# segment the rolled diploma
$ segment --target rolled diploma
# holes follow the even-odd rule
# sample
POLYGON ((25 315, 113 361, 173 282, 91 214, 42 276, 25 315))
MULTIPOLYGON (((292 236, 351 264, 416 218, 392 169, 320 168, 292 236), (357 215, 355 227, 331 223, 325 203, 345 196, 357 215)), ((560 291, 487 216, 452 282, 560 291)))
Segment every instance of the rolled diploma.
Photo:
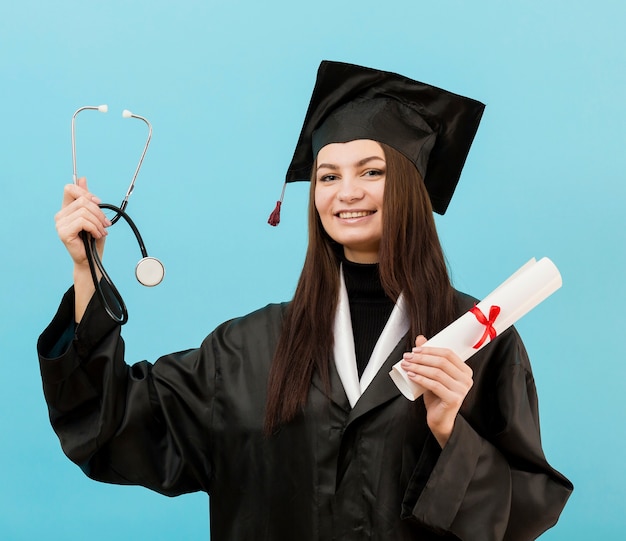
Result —
MULTIPOLYGON (((491 306, 500 306, 500 312, 493 325, 498 336, 536 306, 562 286, 562 280, 559 271, 551 260, 544 257, 537 262, 534 258, 523 266, 480 302, 476 305, 488 319, 491 306)), ((485 325, 481 324, 473 313, 467 312, 426 342, 423 346, 448 348, 455 352, 464 362, 490 342, 488 337, 477 350, 473 347, 482 337, 486 329, 485 325)), ((403 395, 410 400, 415 400, 424 393, 423 389, 408 378, 399 361, 392 368, 390 376, 403 395)))

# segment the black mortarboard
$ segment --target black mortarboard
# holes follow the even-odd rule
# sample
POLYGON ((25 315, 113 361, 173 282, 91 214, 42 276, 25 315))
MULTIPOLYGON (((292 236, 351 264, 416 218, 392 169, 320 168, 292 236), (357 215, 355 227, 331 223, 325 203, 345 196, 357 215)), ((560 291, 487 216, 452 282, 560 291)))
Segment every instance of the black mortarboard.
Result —
POLYGON ((310 180, 311 170, 318 151, 327 144, 346 142, 357 139, 371 139, 389 145, 403 154, 414 163, 424 180, 434 211, 444 215, 457 184, 468 153, 478 127, 484 108, 482 103, 397 74, 339 62, 323 61, 318 70, 316 82, 293 158, 286 175, 286 182, 310 180))

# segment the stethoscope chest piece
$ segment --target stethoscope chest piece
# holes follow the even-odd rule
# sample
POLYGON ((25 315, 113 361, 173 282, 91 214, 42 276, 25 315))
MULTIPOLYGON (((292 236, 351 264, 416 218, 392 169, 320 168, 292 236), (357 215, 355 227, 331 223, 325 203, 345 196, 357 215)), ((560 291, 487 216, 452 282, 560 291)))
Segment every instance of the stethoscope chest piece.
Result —
POLYGON ((153 257, 148 256, 141 259, 136 265, 135 274, 138 281, 144 286, 151 287, 158 285, 164 279, 165 270, 161 261, 153 257))

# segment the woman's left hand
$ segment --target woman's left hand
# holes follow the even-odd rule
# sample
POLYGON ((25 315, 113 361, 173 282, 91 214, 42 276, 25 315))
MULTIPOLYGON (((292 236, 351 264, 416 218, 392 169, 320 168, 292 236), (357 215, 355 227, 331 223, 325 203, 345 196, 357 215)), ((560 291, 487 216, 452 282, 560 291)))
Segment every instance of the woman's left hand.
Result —
POLYGON ((401 366, 407 373, 409 378, 424 389, 424 401, 427 412, 427 423, 431 431, 442 448, 445 446, 453 430, 456 417, 463 401, 473 384, 473 370, 466 364, 451 350, 443 348, 421 347, 426 341, 426 337, 418 336, 412 351, 404 354, 401 366))

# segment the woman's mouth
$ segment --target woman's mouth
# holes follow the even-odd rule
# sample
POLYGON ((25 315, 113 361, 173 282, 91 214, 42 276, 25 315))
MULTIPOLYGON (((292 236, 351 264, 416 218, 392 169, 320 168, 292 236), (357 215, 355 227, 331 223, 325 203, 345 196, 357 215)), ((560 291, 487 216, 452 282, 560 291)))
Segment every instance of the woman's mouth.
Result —
POLYGON ((357 218, 368 216, 375 213, 373 212, 375 211, 342 211, 337 214, 338 217, 342 219, 346 219, 357 218))

